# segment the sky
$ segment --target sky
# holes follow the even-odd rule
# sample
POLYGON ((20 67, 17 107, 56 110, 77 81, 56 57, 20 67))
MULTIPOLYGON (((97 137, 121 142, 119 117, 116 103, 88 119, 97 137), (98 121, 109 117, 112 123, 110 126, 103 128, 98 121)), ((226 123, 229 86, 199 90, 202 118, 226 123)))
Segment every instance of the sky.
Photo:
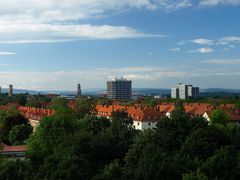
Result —
POLYGON ((10 84, 19 89, 42 90, 75 90, 80 82, 83 89, 98 88, 106 88, 106 81, 116 77, 124 77, 133 81, 133 88, 170 88, 181 82, 204 88, 231 88, 240 89, 240 0, 115 0, 9 0, 1 2, 0 10, 0 87, 6 87, 10 84))

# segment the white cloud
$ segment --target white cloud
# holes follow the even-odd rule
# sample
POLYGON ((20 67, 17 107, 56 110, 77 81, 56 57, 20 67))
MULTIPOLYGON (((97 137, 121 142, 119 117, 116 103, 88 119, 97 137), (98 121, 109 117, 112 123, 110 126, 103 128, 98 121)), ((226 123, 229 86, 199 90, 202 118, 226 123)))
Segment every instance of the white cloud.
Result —
POLYGON ((175 48, 172 48, 168 50, 172 52, 176 52, 180 51, 180 48, 179 47, 175 48))
POLYGON ((16 24, 0 22, 0 43, 19 43, 42 42, 54 42, 69 41, 83 39, 106 39, 129 38, 143 38, 160 37, 164 37, 161 35, 154 35, 141 32, 129 27, 123 26, 111 26, 107 25, 95 26, 89 24, 83 25, 72 25, 54 24, 50 24, 20 23, 16 24))
POLYGON ((240 0, 202 0, 198 3, 202 6, 210 6, 225 5, 231 5, 235 6, 240 5, 240 0))
POLYGON ((204 47, 194 50, 189 50, 188 53, 196 53, 196 52, 204 54, 210 53, 214 52, 214 49, 206 47, 204 47))
POLYGON ((196 50, 198 51, 197 52, 205 54, 207 53, 211 53, 215 51, 211 48, 200 48, 196 50))
POLYGON ((212 40, 200 38, 199 39, 195 39, 190 42, 201 45, 211 45, 215 42, 212 40))
POLYGON ((0 86, 5 87, 9 84, 13 84, 15 88, 38 90, 73 90, 79 81, 83 86, 88 88, 105 87, 106 81, 113 78, 118 77, 125 77, 132 80, 136 82, 143 81, 147 83, 149 81, 153 82, 165 78, 175 78, 186 77, 190 75, 183 71, 176 70, 172 69, 165 69, 157 67, 128 67, 124 68, 116 68, 112 69, 104 68, 90 70, 76 71, 67 71, 45 72, 24 72, 20 71, 10 72, 0 72, 0 86))
MULTIPOLYGON (((44 72, 37 71, 37 72, 18 71, 4 72, 0 72, 0 87, 6 87, 10 84, 13 84, 15 88, 37 90, 75 90, 77 83, 81 83, 83 89, 90 88, 101 88, 106 87, 106 81, 113 78, 118 77, 124 77, 133 80, 133 87, 161 87, 172 86, 177 83, 183 80, 186 81, 190 80, 197 84, 196 79, 204 79, 203 87, 204 85, 206 88, 206 82, 209 81, 216 82, 216 76, 219 76, 218 80, 222 78, 226 78, 228 76, 233 76, 237 81, 240 77, 239 71, 234 71, 229 72, 222 69, 204 69, 204 72, 197 68, 190 71, 170 68, 156 67, 146 67, 136 67, 114 68, 113 69, 107 68, 92 69, 88 70, 66 71, 44 72)), ((223 82, 221 80, 219 85, 221 86, 223 82)), ((240 86, 235 83, 234 86, 240 86)), ((235 60, 237 64, 239 60, 235 60)))
POLYGON ((212 59, 204 61, 204 62, 208 64, 212 64, 227 65, 235 65, 240 64, 240 59, 212 59))
POLYGON ((46 1, 38 0, 9 0, 1 2, 0 11, 0 43, 19 43, 42 42, 57 42, 82 39, 109 39, 124 38, 161 37, 161 35, 153 35, 150 33, 145 33, 139 30, 124 25, 120 26, 103 25, 101 24, 98 25, 82 24, 82 21, 90 18, 97 18, 106 16, 113 13, 124 12, 130 9, 141 9, 154 10, 158 9, 166 11, 173 11, 194 6, 211 4, 215 5, 219 4, 238 5, 240 1, 236 0, 221 1, 215 0, 196 1, 190 0, 57 0, 44 0, 46 1))
POLYGON ((240 42, 240 37, 238 36, 230 36, 228 37, 224 37, 220 38, 218 42, 217 43, 217 44, 222 45, 229 45, 227 44, 232 43, 236 42, 236 43, 240 42))
POLYGON ((215 51, 211 48, 200 48, 196 50, 198 51, 196 52, 203 53, 211 53, 215 51))
POLYGON ((0 56, 14 55, 16 55, 18 53, 5 51, 0 51, 0 56))

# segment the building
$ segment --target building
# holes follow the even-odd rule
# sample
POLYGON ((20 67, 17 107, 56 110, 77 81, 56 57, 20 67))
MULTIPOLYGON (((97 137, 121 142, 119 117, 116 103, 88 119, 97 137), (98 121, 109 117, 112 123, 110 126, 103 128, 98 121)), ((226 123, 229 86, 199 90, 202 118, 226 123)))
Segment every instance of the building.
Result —
POLYGON ((171 88, 171 98, 175 98, 173 99, 179 98, 181 99, 194 98, 199 96, 199 87, 193 87, 192 85, 188 85, 181 83, 179 83, 177 88, 171 88))
POLYGON ((179 98, 182 99, 187 99, 188 97, 188 86, 185 84, 181 83, 178 85, 179 91, 179 98))
POLYGON ((13 85, 9 85, 9 89, 8 96, 11 97, 13 96, 13 85))
POLYGON ((27 147, 23 145, 21 146, 9 146, 5 144, 1 143, 3 144, 1 144, 2 148, 0 151, 0 154, 4 156, 4 157, 17 158, 21 158, 25 156, 25 153, 27 149, 27 147))
POLYGON ((199 96, 199 87, 193 87, 192 85, 188 85, 188 97, 190 98, 194 98, 199 96))
POLYGON ((131 99, 132 97, 132 81, 122 78, 118 79, 116 79, 109 81, 107 81, 107 97, 110 99, 120 100, 131 99))
POLYGON ((179 88, 171 88, 171 98, 175 99, 179 98, 179 88))
POLYGON ((113 112, 116 111, 124 111, 128 113, 128 116, 132 118, 133 120, 133 127, 138 130, 144 130, 150 128, 155 128, 158 121, 163 117, 163 113, 159 111, 158 107, 153 107, 143 106, 139 104, 136 104, 132 106, 126 106, 117 104, 107 105, 103 105, 99 104, 95 106, 95 111, 94 113, 99 117, 104 117, 111 118, 113 112))
POLYGON ((81 88, 80 82, 77 86, 77 96, 81 96, 82 95, 81 88))

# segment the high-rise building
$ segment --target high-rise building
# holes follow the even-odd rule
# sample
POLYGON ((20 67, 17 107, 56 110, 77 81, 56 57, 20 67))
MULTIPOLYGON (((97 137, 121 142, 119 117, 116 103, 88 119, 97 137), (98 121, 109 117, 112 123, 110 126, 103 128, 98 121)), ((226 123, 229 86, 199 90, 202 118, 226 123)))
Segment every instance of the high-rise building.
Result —
POLYGON ((177 88, 171 88, 171 98, 179 98, 181 99, 194 98, 199 96, 199 87, 193 87, 192 85, 188 85, 181 83, 179 83, 177 88))
POLYGON ((192 85, 188 85, 188 97, 193 98, 198 96, 199 94, 199 87, 193 87, 192 85))
POLYGON ((9 89, 8 96, 11 97, 13 96, 13 85, 9 85, 9 89))
POLYGON ((81 87, 80 82, 77 86, 77 96, 81 96, 82 95, 81 91, 81 87))
POLYGON ((131 99, 132 97, 132 81, 122 78, 118 79, 116 79, 109 81, 107 81, 107 97, 110 99, 119 99, 117 100, 126 99, 131 99))
POLYGON ((171 98, 175 99, 178 98, 179 98, 179 88, 171 88, 171 98))
POLYGON ((179 85, 178 83, 179 93, 179 98, 182 99, 186 99, 188 96, 188 86, 186 84, 180 83, 179 85))

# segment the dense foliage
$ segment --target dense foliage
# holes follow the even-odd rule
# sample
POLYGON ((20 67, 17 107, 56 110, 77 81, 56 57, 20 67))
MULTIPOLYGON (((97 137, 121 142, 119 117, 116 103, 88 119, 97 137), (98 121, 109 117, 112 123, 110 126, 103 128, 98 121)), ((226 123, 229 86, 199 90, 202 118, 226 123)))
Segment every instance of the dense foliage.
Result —
POLYGON ((18 145, 25 144, 25 140, 27 140, 32 133, 32 127, 27 119, 22 115, 18 112, 14 106, 11 106, 7 112, 5 112, 2 110, 0 110, 0 129, 1 139, 3 143, 13 145, 18 145))
MULTIPOLYGON (((240 127, 236 125, 230 125, 225 123, 224 117, 220 112, 215 113, 214 118, 223 118, 223 120, 217 120, 210 124, 204 119, 200 117, 189 117, 184 113, 184 109, 181 103, 177 103, 177 107, 170 118, 165 117, 159 121, 156 128, 143 131, 137 131, 132 128, 132 120, 125 112, 114 112, 111 120, 104 118, 100 118, 90 114, 91 100, 81 97, 75 109, 70 109, 66 104, 65 100, 61 99, 54 100, 53 107, 57 109, 57 113, 52 116, 44 118, 34 134, 28 140, 28 148, 26 160, 22 161, 0 160, 0 176, 4 179, 92 179, 96 180, 125 179, 182 179, 186 180, 199 179, 240 179, 240 127)), ((11 130, 16 133, 19 126, 11 130)))

